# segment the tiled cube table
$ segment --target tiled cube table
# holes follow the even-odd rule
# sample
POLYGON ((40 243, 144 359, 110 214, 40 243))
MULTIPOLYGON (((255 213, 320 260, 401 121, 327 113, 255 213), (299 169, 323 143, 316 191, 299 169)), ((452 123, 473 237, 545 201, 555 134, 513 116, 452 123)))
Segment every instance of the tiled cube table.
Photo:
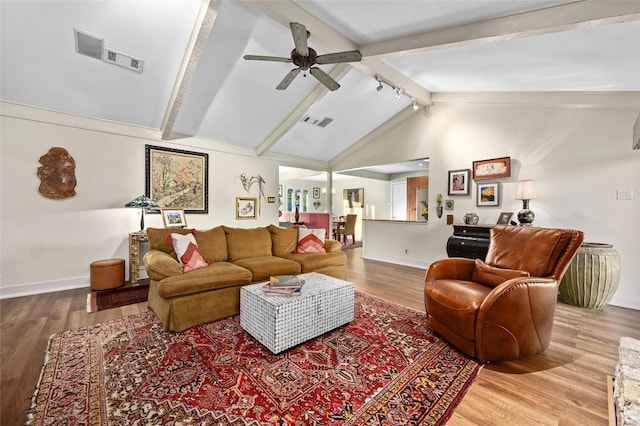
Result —
POLYGON ((354 317, 354 284, 318 273, 308 273, 299 275, 306 281, 299 296, 273 296, 264 294, 263 290, 264 282, 242 287, 240 293, 240 326, 272 352, 276 354, 352 321, 354 317))

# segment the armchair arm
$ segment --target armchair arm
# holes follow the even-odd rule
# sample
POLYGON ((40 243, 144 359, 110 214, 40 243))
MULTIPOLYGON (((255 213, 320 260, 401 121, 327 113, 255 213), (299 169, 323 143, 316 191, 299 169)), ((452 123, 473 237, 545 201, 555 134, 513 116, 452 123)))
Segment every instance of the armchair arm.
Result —
POLYGON ((529 277, 509 279, 493 289, 481 304, 476 321, 475 338, 475 346, 477 358, 483 361, 497 361, 503 359, 515 359, 540 353, 547 349, 550 343, 557 297, 557 281, 551 278, 529 277))
POLYGON ((440 279, 470 280, 475 266, 475 260, 464 258, 447 258, 434 262, 430 265, 425 277, 425 284, 432 281, 440 279))
POLYGON ((155 249, 151 249, 144 256, 143 260, 145 268, 149 276, 152 280, 159 281, 169 276, 182 275, 183 273, 182 268, 176 258, 163 251, 155 249))

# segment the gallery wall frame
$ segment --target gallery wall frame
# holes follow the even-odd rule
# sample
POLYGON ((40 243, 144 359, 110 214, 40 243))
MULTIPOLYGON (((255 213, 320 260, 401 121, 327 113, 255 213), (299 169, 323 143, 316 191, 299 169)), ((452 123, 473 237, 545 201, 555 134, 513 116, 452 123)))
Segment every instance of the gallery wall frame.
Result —
POLYGON ((313 198, 315 199, 319 199, 320 197, 320 188, 316 187, 314 187, 313 190, 313 198))
POLYGON ((460 169, 458 170, 452 170, 448 171, 448 195, 469 195, 470 191, 470 181, 471 169, 460 169))
POLYGON ((499 206, 499 183, 482 183, 477 185, 477 207, 495 206, 499 206))
POLYGON ((352 189, 343 189, 343 200, 347 208, 364 208, 364 188, 356 188, 352 189))
POLYGON ((158 204, 160 208, 182 208, 186 213, 197 214, 208 214, 208 154, 148 145, 145 145, 145 195, 158 204))
POLYGON ((236 220, 246 220, 257 219, 257 198, 253 197, 236 197, 236 220))
POLYGON ((473 180, 492 179, 510 177, 511 165, 510 157, 501 157, 492 159, 476 161, 473 162, 473 180))
POLYGON ((507 225, 510 224, 510 221, 513 215, 513 212, 501 212, 499 216, 498 220, 496 224, 503 224, 507 225))
POLYGON ((165 228, 178 227, 182 228, 187 226, 187 222, 184 210, 182 209, 176 209, 171 208, 167 209, 161 209, 161 211, 163 222, 165 228))

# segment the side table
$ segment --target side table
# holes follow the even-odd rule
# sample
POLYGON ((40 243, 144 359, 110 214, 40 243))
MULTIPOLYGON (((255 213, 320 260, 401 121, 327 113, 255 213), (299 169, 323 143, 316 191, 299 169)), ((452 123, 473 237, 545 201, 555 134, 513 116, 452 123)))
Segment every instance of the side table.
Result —
POLYGON ((140 243, 148 241, 148 237, 147 233, 136 232, 129 234, 129 256, 130 282, 132 286, 139 285, 139 277, 140 255, 140 243))
POLYGON ((449 257, 461 257, 473 259, 477 258, 484 260, 488 251, 490 240, 490 231, 493 225, 467 225, 458 224, 453 225, 454 231, 447 241, 446 249, 449 257))

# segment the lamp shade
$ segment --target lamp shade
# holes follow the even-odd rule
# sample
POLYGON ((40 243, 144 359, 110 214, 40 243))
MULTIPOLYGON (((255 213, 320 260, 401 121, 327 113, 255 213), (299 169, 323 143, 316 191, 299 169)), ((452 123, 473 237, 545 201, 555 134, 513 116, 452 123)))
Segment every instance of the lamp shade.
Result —
POLYGON ((125 207, 134 208, 151 209, 158 208, 158 204, 149 198, 143 195, 142 195, 125 204, 125 207))
POLYGON ((536 194, 534 181, 530 180, 523 181, 518 181, 518 184, 515 199, 520 200, 531 200, 536 198, 536 194))

